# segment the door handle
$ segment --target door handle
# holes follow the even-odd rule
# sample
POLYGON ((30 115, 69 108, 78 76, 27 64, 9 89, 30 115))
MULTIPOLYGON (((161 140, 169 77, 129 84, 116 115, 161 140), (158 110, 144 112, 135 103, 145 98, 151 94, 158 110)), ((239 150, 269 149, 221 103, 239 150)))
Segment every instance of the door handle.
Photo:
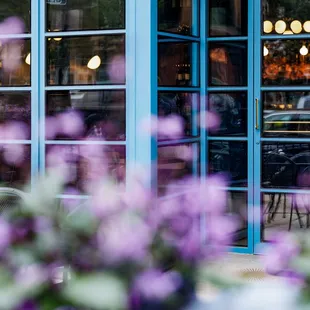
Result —
POLYGON ((259 130, 259 100, 257 97, 255 100, 256 113, 255 120, 255 129, 258 130, 259 130))

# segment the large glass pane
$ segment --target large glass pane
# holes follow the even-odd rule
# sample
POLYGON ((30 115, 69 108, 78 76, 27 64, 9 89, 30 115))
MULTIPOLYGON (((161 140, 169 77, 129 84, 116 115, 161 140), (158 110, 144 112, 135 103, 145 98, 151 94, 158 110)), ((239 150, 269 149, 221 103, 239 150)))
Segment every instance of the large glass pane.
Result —
POLYGON ((262 194, 261 216, 262 220, 261 227, 261 241, 266 242, 271 241, 275 233, 291 231, 295 233, 300 231, 307 227, 309 223, 309 213, 308 209, 310 200, 310 196, 306 194, 296 194, 280 193, 274 192, 276 193, 268 193, 262 194))
POLYGON ((184 120, 184 136, 198 136, 198 121, 199 99, 198 94, 192 93, 186 93, 164 92, 159 92, 158 115, 162 117, 167 116, 171 114, 178 115, 184 120))
POLYGON ((209 102, 208 106, 210 111, 216 114, 220 119, 220 125, 216 129, 209 133, 209 135, 228 136, 247 136, 247 116, 248 112, 247 107, 248 104, 247 99, 247 92, 230 92, 228 93, 209 93, 209 102))
POLYGON ((209 0, 209 34, 211 37, 224 36, 247 36, 248 18, 248 13, 247 0, 209 0))
POLYGON ((47 41, 47 85, 55 85, 108 84, 125 84, 125 39, 124 35, 107 35, 105 36, 77 37, 49 38, 47 41))
POLYGON ((0 47, 0 86, 30 86, 30 71, 31 73, 30 65, 30 40, 9 40, 9 42, 0 47))
POLYGON ((310 40, 278 40, 276 41, 263 41, 263 56, 262 79, 263 85, 274 85, 278 86, 285 85, 309 85, 310 73, 310 61, 309 48, 310 40))
POLYGON ((304 176, 307 175, 310 170, 310 144, 301 142, 292 143, 274 142, 264 142, 262 145, 262 187, 267 188, 293 188, 306 186, 310 184, 304 184, 304 176))
MULTIPOLYGON (((30 92, 0 92, 0 123, 4 123, 8 121, 15 121, 22 122, 30 128, 31 118, 31 105, 30 92)), ((15 138, 20 139, 25 139, 24 131, 21 136, 15 138)), ((16 131, 17 135, 20 132, 16 131)))
MULTIPOLYGON (((84 138, 92 139, 111 140, 125 140, 125 131, 126 127, 125 116, 125 91, 55 91, 47 92, 46 109, 46 116, 56 116, 57 114, 69 111, 78 111, 84 119, 85 129, 84 138)), ((57 135, 55 139, 69 139, 65 136, 57 135)))
POLYGON ((228 197, 227 204, 227 212, 232 215, 237 217, 239 223, 238 230, 234 231, 233 241, 233 245, 238 246, 246 247, 248 244, 248 217, 247 192, 229 191, 227 197, 228 197))
POLYGON ((247 42, 225 42, 223 43, 209 43, 209 86, 247 86, 247 42))
POLYGON ((247 142, 224 141, 210 141, 208 149, 209 151, 209 174, 222 173, 228 176, 230 186, 236 187, 240 187, 247 186, 248 180, 248 173, 247 142))
POLYGON ((283 0, 263 0, 262 3, 262 33, 266 35, 271 34, 291 34, 310 33, 310 5, 309 1, 283 0))
POLYGON ((193 19, 193 6, 192 0, 158 0, 158 27, 159 31, 164 31, 182 34, 183 35, 199 35, 193 31, 193 20, 196 25, 196 29, 199 22, 199 16, 195 16, 193 19))
MULTIPOLYGON (((19 18, 23 21, 26 33, 29 33, 30 31, 31 26, 30 21, 30 8, 31 0, 26 0, 22 1, 18 0, 1 0, 0 11, 0 23, 7 19, 13 16, 19 18)), ((15 25, 10 23, 6 26, 10 27, 5 29, 5 33, 9 33, 11 29, 14 31, 12 26, 14 26, 15 25)), ((6 25, 1 25, 4 26, 6 25)))
POLYGON ((183 189, 182 184, 177 182, 188 176, 199 176, 199 146, 196 142, 195 144, 187 144, 166 146, 162 146, 158 147, 158 163, 157 167, 158 183, 158 190, 161 195, 165 194, 165 190, 169 184, 174 187, 174 192, 185 190, 183 189))
POLYGON ((198 51, 198 44, 196 43, 182 42, 172 43, 159 43, 158 48, 158 82, 159 86, 199 86, 199 74, 198 51))
POLYGON ((29 145, 15 144, 0 144, 0 186, 5 187, 15 188, 22 189, 30 181, 31 171, 31 153, 29 145))
POLYGON ((109 0, 98 0, 94 1, 82 0, 77 1, 63 0, 46 0, 47 20, 47 31, 63 31, 86 30, 115 29, 125 28, 125 0, 117 0, 113 1, 109 0))
POLYGON ((62 172, 67 181, 66 186, 82 192, 89 190, 90 181, 98 181, 103 178, 108 176, 117 181, 122 181, 125 177, 125 146, 119 146, 87 145, 48 145, 46 148, 46 164, 47 168, 54 168, 59 167, 59 163, 64 162, 66 167, 62 168, 62 172))

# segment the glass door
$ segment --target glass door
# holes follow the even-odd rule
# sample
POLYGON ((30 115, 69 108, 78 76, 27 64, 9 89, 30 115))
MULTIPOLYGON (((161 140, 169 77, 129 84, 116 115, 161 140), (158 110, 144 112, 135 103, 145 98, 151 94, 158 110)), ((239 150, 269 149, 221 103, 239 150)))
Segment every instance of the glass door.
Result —
POLYGON ((208 54, 207 103, 209 111, 218 115, 221 121, 217 129, 208 132, 207 144, 208 162, 208 170, 209 174, 222 173, 228 176, 229 181, 227 189, 228 193, 228 212, 238 216, 242 221, 240 228, 235 234, 234 251, 246 253, 253 253, 253 159, 253 110, 251 106, 253 98, 253 34, 252 1, 234 0, 221 1, 215 0, 208 0, 208 19, 207 42, 208 54))
MULTIPOLYGON (((255 2, 255 22, 254 57, 255 61, 254 70, 254 93, 255 97, 252 103, 254 110, 254 181, 255 201, 254 242, 255 246, 271 240, 273 234, 277 232, 298 231, 309 227, 309 212, 310 200, 306 190, 310 184, 310 60, 310 1, 280 0, 262 0, 255 2)), ((257 246, 255 252, 259 251, 257 246)))

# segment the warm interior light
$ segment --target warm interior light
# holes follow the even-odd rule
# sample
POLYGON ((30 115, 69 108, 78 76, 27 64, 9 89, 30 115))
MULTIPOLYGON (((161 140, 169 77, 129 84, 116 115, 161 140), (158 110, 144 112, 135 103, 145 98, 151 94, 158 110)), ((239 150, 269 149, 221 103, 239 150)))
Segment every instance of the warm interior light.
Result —
POLYGON ((304 45, 303 45, 300 50, 300 54, 303 56, 306 56, 307 55, 309 51, 308 48, 304 45))
POLYGON ((61 38, 52 38, 56 41, 61 41, 63 39, 61 38))
POLYGON ((275 31, 279 34, 281 34, 285 32, 286 28, 286 23, 282 20, 280 20, 276 22, 275 27, 275 31))
POLYGON ((298 20, 293 20, 291 23, 291 28, 294 33, 301 33, 302 31, 302 25, 300 21, 298 20))
POLYGON ((282 34, 285 35, 290 35, 294 34, 291 30, 287 30, 282 34))
POLYGON ((263 53, 264 56, 267 56, 269 54, 269 50, 268 49, 266 46, 264 46, 263 53))
POLYGON ((310 31, 310 21, 306 21, 303 26, 304 30, 309 33, 310 31))
POLYGON ((99 56, 97 55, 96 55, 92 57, 89 61, 87 65, 88 68, 94 70, 98 68, 101 64, 101 60, 99 56))
POLYGON ((29 65, 31 64, 31 55, 29 52, 25 60, 25 63, 29 65))
POLYGON ((268 21, 264 21, 263 25, 264 31, 264 33, 271 33, 273 29, 273 25, 272 22, 271 22, 267 20, 268 21))

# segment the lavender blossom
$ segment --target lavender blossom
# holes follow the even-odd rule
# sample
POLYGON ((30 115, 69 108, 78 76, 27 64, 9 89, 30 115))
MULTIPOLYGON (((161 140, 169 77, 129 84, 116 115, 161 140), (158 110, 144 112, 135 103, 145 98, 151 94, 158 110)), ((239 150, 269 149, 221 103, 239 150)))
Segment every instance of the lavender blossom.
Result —
POLYGON ((181 276, 175 272, 165 272, 165 273, 160 270, 156 269, 150 269, 138 275, 134 281, 133 287, 133 291, 135 292, 143 298, 147 300, 159 300, 159 301, 167 299, 170 296, 179 288, 182 282, 181 276))

